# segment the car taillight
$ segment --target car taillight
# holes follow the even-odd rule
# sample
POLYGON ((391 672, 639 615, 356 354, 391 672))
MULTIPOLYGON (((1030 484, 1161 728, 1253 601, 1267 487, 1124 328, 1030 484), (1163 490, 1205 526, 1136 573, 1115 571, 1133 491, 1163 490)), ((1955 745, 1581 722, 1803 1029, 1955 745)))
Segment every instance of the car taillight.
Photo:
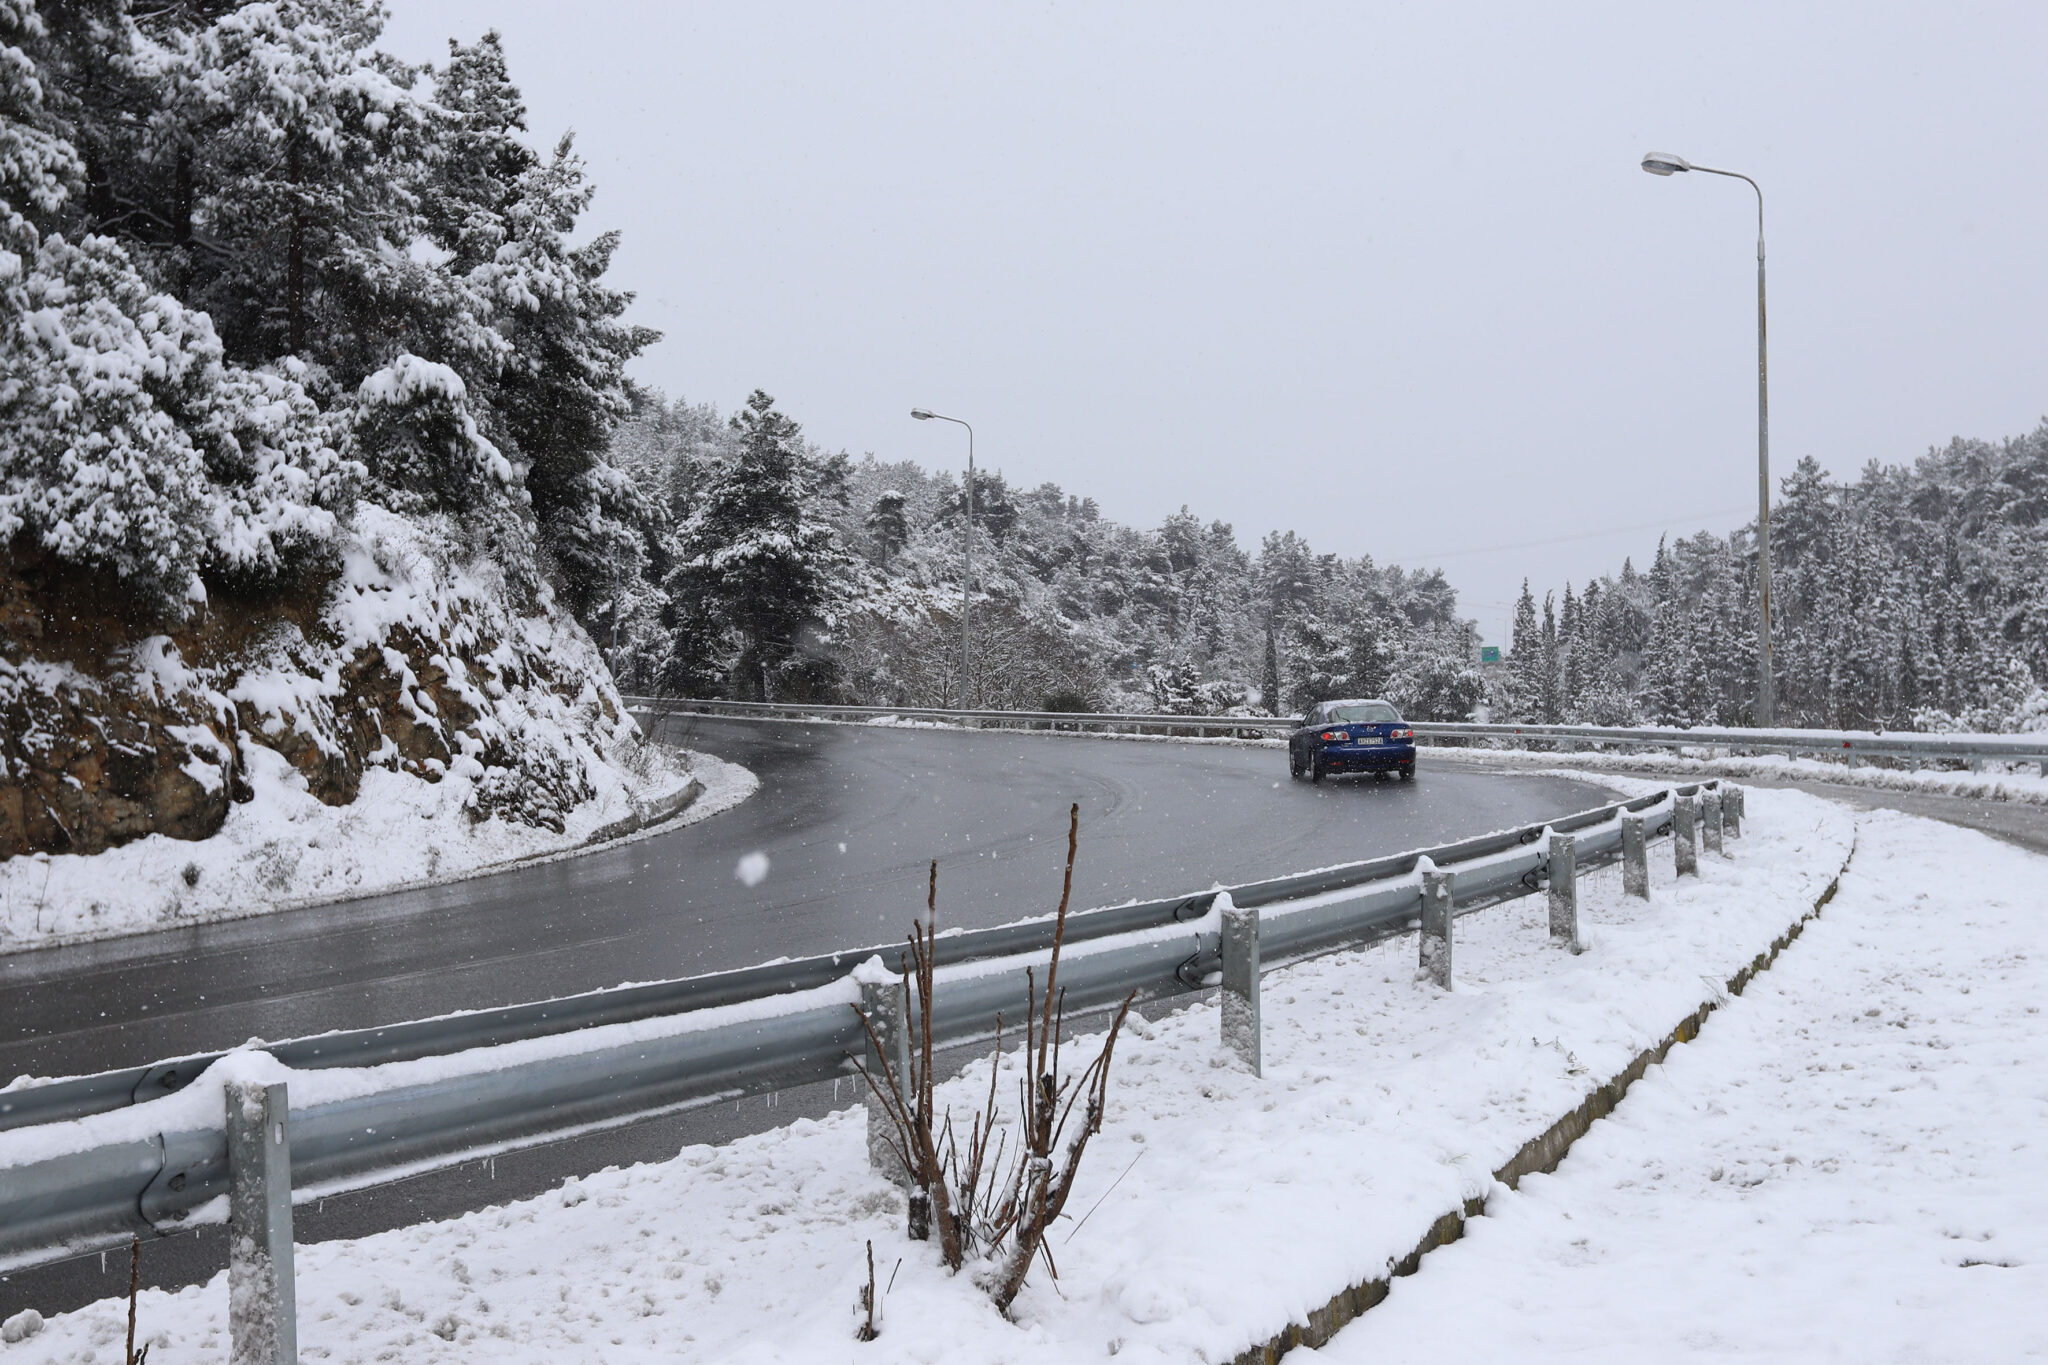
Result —
POLYGON ((1348 742, 1349 736, 1347 732, 1339 730, 1323 731, 1319 737, 1325 742, 1348 742))
POLYGON ((1407 739, 1412 739, 1414 736, 1414 730, 1405 728, 1399 728, 1389 731, 1389 738, 1398 740, 1407 739))

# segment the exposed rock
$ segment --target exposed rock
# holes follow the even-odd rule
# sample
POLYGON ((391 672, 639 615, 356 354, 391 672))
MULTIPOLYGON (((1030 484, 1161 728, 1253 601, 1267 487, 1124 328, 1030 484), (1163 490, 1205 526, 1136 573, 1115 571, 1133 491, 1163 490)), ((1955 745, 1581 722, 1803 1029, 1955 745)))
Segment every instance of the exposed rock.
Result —
POLYGON ((94 853, 152 833, 199 840, 219 830, 233 802, 248 799, 244 746, 260 745, 280 753, 322 803, 341 807, 357 800, 365 771, 380 766, 436 782, 459 767, 473 782, 468 814, 563 830, 565 813, 593 795, 583 764, 632 732, 590 644, 539 588, 522 610, 503 586, 462 563, 435 531, 368 506, 360 511, 339 569, 265 600, 216 601, 167 634, 146 634, 126 624, 117 585, 86 582, 46 560, 10 553, 0 572, 0 859, 33 852, 94 853))

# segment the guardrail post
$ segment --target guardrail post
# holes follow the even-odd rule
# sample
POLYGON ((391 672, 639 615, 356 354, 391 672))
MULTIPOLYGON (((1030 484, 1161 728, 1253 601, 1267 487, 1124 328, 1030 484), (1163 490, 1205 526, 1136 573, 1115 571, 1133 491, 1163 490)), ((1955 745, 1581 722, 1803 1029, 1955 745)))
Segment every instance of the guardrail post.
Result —
POLYGON ((1698 876, 1698 795, 1678 795, 1674 800, 1673 819, 1673 839, 1675 871, 1678 876, 1698 876))
POLYGON ((1626 812, 1621 816, 1621 828, 1623 859, 1623 889, 1625 894, 1647 900, 1650 895, 1645 819, 1640 813, 1626 812))
POLYGON ((1236 908, 1226 892, 1219 895, 1221 923, 1221 1040, 1225 1048, 1245 1062, 1255 1076, 1262 1076, 1260 996, 1260 922, 1257 907, 1236 908))
POLYGON ((1722 811, 1725 836, 1733 839, 1742 837, 1741 824, 1744 812, 1744 789, 1737 786, 1724 786, 1722 794, 1722 811))
POLYGON ((1453 925, 1454 917, 1451 874, 1437 871, 1433 862, 1425 857, 1418 859, 1418 870, 1421 874, 1421 906, 1419 948, 1419 971, 1446 992, 1452 989, 1453 971, 1453 925))
POLYGON ((1702 828, 1704 848, 1710 853, 1724 854, 1723 834, 1724 812, 1724 798, 1718 790, 1708 790, 1703 797, 1703 823, 1702 828))
MULTIPOLYGON (((900 980, 885 969, 876 957, 855 974, 860 989, 860 1008, 875 1036, 865 1042, 865 1066, 875 1085, 889 1085, 888 1074, 893 1074, 898 1097, 903 1099, 909 1064, 909 1029, 905 996, 900 980), (883 1050, 878 1052, 875 1040, 879 1040, 883 1050), (886 1055, 887 1075, 882 1064, 886 1055)), ((895 1144, 898 1136, 894 1120, 873 1086, 864 1085, 866 1144, 871 1168, 903 1187, 909 1188, 910 1176, 895 1144)))
POLYGON ((1579 930, 1576 884, 1576 840, 1571 836, 1553 835, 1549 838, 1548 869, 1549 930, 1552 941, 1562 943, 1573 955, 1585 951, 1579 930))
POLYGON ((231 1082, 225 1089, 229 1171, 229 1295, 230 1365, 296 1365, 295 1285, 287 1085, 231 1082))

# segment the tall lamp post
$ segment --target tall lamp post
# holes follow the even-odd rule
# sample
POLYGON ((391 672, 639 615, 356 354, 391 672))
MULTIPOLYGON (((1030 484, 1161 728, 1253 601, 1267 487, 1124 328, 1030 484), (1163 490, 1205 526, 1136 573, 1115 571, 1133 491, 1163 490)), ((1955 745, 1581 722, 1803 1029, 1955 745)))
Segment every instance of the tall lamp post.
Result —
POLYGON ((968 435, 968 456, 966 490, 966 517, 963 556, 962 646, 962 668, 960 682, 960 708, 963 712, 969 708, 970 629, 969 610, 971 595, 972 548, 975 505, 975 481, 972 425, 962 419, 946 416, 921 407, 912 409, 911 416, 918 420, 940 420, 955 423, 966 428, 968 435))
POLYGON ((1756 708, 1756 723, 1766 728, 1775 724, 1775 682, 1772 663, 1770 591, 1770 480, 1769 467, 1765 252, 1762 191, 1755 181, 1742 173, 1692 164, 1675 155, 1653 152, 1645 155, 1640 165, 1645 172, 1661 176, 1694 171, 1740 179, 1751 185, 1757 196, 1759 228, 1757 250, 1758 447, 1759 453, 1759 675, 1756 708))

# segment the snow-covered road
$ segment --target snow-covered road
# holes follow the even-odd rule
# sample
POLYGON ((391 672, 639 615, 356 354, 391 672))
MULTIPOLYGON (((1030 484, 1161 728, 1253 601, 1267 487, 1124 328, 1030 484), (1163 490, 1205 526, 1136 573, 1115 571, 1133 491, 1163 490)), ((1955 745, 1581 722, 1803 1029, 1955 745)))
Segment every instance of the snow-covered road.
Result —
POLYGON ((1862 815, 1860 848, 1838 895, 1796 946, 1577 1144, 1558 1171, 1496 1194, 1462 1242, 1435 1253, 1385 1301, 1310 1358, 1348 1365, 1405 1361, 2019 1361, 2048 1353, 2048 861, 1977 834, 1898 814, 1862 815))

